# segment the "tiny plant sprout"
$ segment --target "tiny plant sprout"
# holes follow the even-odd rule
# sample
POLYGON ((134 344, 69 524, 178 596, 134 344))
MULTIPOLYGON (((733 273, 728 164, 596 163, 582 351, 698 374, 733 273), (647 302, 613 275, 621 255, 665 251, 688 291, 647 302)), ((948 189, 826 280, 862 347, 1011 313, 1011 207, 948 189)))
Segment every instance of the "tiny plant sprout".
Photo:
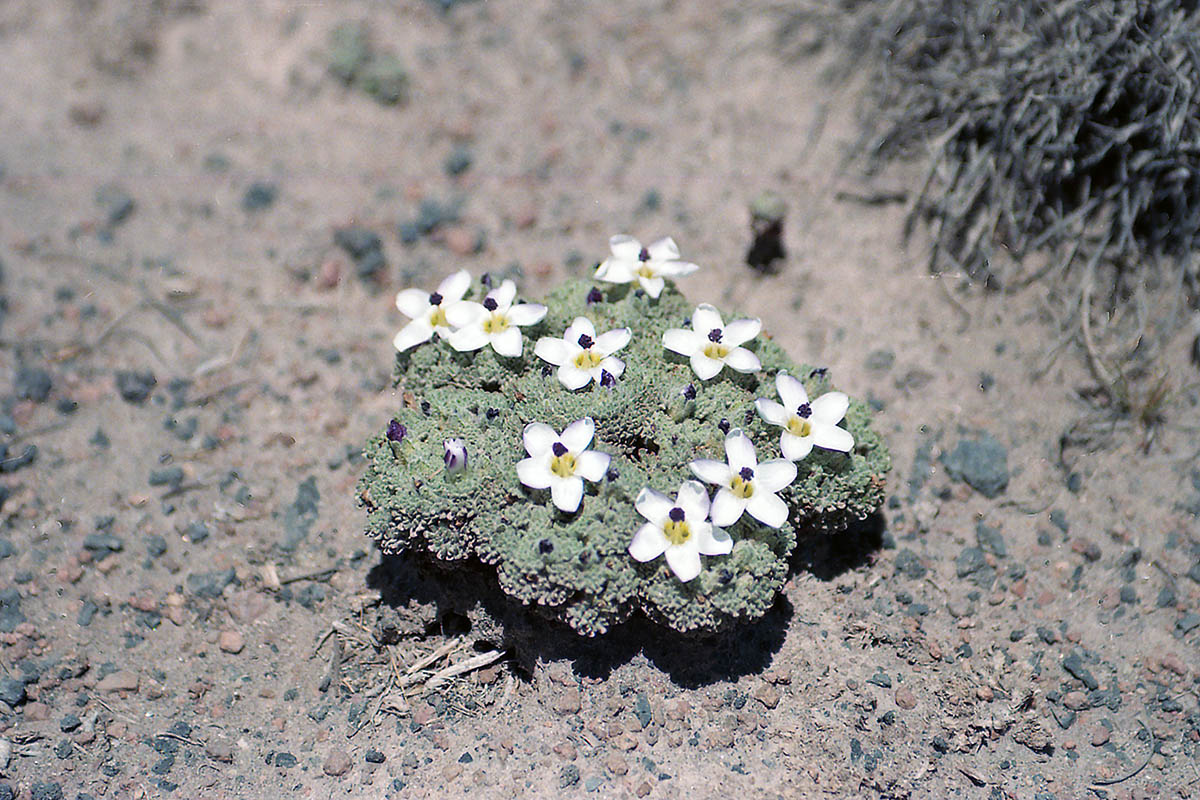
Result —
POLYGON ((468 457, 466 447, 462 439, 456 438, 450 438, 443 441, 444 450, 443 459, 447 474, 455 474, 463 471, 467 468, 468 457))

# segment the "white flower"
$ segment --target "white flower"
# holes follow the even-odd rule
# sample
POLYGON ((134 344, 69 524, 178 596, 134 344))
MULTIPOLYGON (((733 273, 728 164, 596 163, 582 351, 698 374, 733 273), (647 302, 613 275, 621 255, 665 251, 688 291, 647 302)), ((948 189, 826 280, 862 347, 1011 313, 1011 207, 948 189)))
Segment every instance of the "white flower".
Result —
POLYGON ((642 489, 635 501, 635 506, 639 513, 648 520, 635 534, 628 548, 631 556, 639 562, 647 562, 665 553, 667 564, 681 581, 688 582, 697 576, 701 569, 700 554, 712 556, 729 554, 732 548, 732 540, 723 530, 716 528, 708 521, 709 499, 706 491, 700 483, 690 480, 681 484, 674 502, 668 497, 648 487, 642 489))
POLYGON ((613 283, 628 283, 636 280, 651 298, 658 298, 664 287, 666 277, 679 277, 689 275, 698 269, 697 264, 681 261, 679 248, 671 237, 665 237, 645 247, 636 239, 623 233, 610 238, 611 256, 599 265, 594 277, 598 280, 613 283))
POLYGON ((567 425, 560 437, 550 425, 534 422, 526 426, 523 433, 524 446, 530 456, 517 463, 517 473, 522 484, 535 489, 550 489, 552 500, 559 509, 574 513, 579 507, 583 494, 583 480, 597 482, 603 479, 611 461, 611 455, 588 449, 594 435, 594 421, 590 418, 584 418, 567 425))
POLYGON ((783 456, 792 461, 802 460, 810 453, 814 445, 827 449, 849 452, 854 446, 853 436, 846 430, 838 426, 847 411, 849 402, 847 395, 841 392, 829 392, 810 402, 803 385, 798 379, 782 371, 776 376, 776 386, 782 404, 765 398, 756 399, 756 406, 760 416, 768 422, 783 428, 780 444, 783 456))
POLYGON ((397 294, 395 303, 398 309, 412 320, 395 335, 394 344, 397 350, 404 351, 429 340, 435 332, 444 338, 450 334, 454 326, 448 319, 449 312, 464 303, 463 297, 470 285, 471 277, 467 270, 461 270, 444 279, 433 294, 415 288, 405 289, 397 294))
POLYGON ((447 473, 456 473, 466 469, 467 465, 468 457, 465 445, 462 439, 456 438, 445 439, 443 444, 444 448, 444 462, 447 473))
POLYGON ((721 487, 713 499, 711 507, 711 519, 714 525, 724 527, 736 523, 745 511, 769 527, 780 527, 788 518, 788 506, 776 493, 792 483, 798 473, 795 464, 785 459, 775 459, 758 464, 752 441, 738 428, 726 435, 725 442, 727 463, 706 459, 691 461, 689 466, 694 474, 704 481, 721 487))
POLYGON ((481 303, 467 302, 455 308, 448 316, 450 323, 458 328, 447 337, 451 345, 458 351, 473 351, 490 344, 497 354, 508 357, 519 357, 522 353, 523 345, 520 327, 536 324, 546 315, 548 309, 542 304, 512 304, 516 294, 515 282, 506 279, 500 286, 487 294, 481 303))
POLYGON ((725 325, 717 309, 708 304, 700 304, 692 316, 692 330, 682 329, 669 329, 663 333, 663 344, 667 349, 690 358, 692 367, 698 377, 705 381, 713 378, 727 365, 737 371, 745 373, 755 372, 761 369, 761 363, 755 354, 740 346, 758 335, 761 329, 761 321, 757 319, 741 319, 725 325))
POLYGON ((570 390, 576 390, 584 387, 594 380, 600 384, 603 372, 607 372, 614 378, 621 377, 625 367, 624 362, 611 356, 629 343, 632 333, 629 328, 616 329, 597 336, 592 322, 587 317, 579 316, 569 326, 561 339, 550 337, 540 338, 535 346, 535 354, 552 365, 558 366, 557 375, 561 383, 570 390))

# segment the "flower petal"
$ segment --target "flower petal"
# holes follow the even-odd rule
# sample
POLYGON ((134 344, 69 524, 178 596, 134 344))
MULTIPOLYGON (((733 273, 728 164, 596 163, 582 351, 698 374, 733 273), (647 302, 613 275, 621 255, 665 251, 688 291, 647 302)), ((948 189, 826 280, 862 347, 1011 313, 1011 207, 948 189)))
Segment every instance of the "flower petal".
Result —
POLYGON ((778 528, 788 520, 789 510, 787 504, 775 494, 764 491, 758 491, 750 498, 746 505, 746 511, 753 517, 768 526, 778 528))
POLYGON ((798 437, 786 431, 781 436, 780 444, 782 453, 785 458, 791 461, 798 461, 803 459, 811 452, 813 445, 813 438, 811 435, 807 437, 798 437))
POLYGON ((696 541, 699 552, 707 556, 725 555, 731 552, 733 543, 728 533, 719 527, 706 524, 696 531, 696 541))
POLYGON ((706 356, 703 352, 697 351, 692 354, 690 358, 692 367, 696 375, 702 380, 708 380, 720 373, 724 366, 724 362, 706 356))
POLYGON ((692 329, 700 336, 707 337, 713 329, 724 331, 724 324, 718 310, 710 304, 700 304, 695 310, 692 317, 692 329))
POLYGON ((666 330, 663 335, 663 346, 667 349, 685 356, 690 356, 701 347, 701 338, 693 331, 680 328, 666 330))
POLYGON ((552 501, 561 511, 574 512, 579 508, 583 494, 583 479, 577 476, 565 478, 556 478, 551 484, 552 501))
POLYGON ((591 320, 583 316, 578 316, 573 320, 564 333, 562 339, 567 342, 578 345, 578 340, 581 335, 586 335, 594 340, 596 337, 594 325, 591 320))
POLYGON ((790 485, 795 479, 797 475, 797 467, 793 462, 785 459, 773 459, 759 464, 755 471, 754 485, 757 492, 777 492, 790 485))
POLYGON ((595 427, 593 419, 588 416, 570 423, 562 432, 560 440, 568 449, 572 453, 578 455, 588 448, 594 436, 595 427))
POLYGON ((635 501, 635 509, 646 519, 660 526, 663 521, 667 519, 669 512, 675 505, 668 496, 648 487, 644 487, 639 493, 635 501))
POLYGON ((545 489, 550 487, 553 476, 547 464, 547 459, 543 456, 525 458, 517 464, 518 477, 521 483, 533 489, 545 489))
POLYGON ((516 326, 526 326, 533 325, 542 320, 547 312, 547 307, 541 304, 529 303, 523 303, 512 306, 508 311, 507 316, 510 324, 516 326))
POLYGON ((410 322, 395 335, 393 342, 396 349, 402 352, 429 340, 433 334, 433 328, 425 318, 417 318, 410 322))
POLYGON ((628 549, 631 556, 639 562, 651 561, 664 553, 668 546, 668 542, 660 528, 656 524, 646 523, 635 533, 628 549))
POLYGON ((762 328, 761 319, 742 319, 731 322, 725 327, 722 342, 731 347, 736 347, 758 336, 762 328))
POLYGON ((430 307, 429 298, 429 293, 416 288, 410 288, 401 291, 397 294, 395 302, 398 310, 406 316, 412 319, 424 316, 430 307))
POLYGON ((506 311, 510 308, 515 297, 516 293, 516 284, 510 279, 506 279, 501 285, 488 293, 487 297, 492 298, 497 304, 498 310, 506 311))
POLYGON ((658 274, 667 277, 680 277, 692 274, 699 269, 698 265, 689 262, 678 261, 655 262, 655 268, 658 274))
POLYGON ((604 478, 611 463, 611 455, 594 450, 588 450, 577 455, 575 473, 590 482, 599 482, 604 478))
POLYGON ((690 524, 704 521, 708 517, 710 502, 707 491, 702 484, 694 480, 686 480, 679 488, 676 503, 685 513, 685 517, 690 524))
POLYGON ((587 370, 582 370, 570 363, 568 363, 559 367, 557 371, 557 377, 564 387, 571 391, 575 391, 589 384, 594 378, 591 371, 587 370))
POLYGON ((680 581, 686 583, 695 578, 701 570, 701 561, 698 551, 693 547, 677 546, 666 549, 666 560, 671 569, 680 581))
POLYGON ((776 386, 781 401, 789 414, 793 412, 802 404, 808 401, 808 395, 802 383, 798 379, 781 370, 776 377, 776 386))
MULTIPOLYGON (((676 243, 671 237, 667 236, 660 239, 648 245, 647 250, 651 259, 658 261, 671 261, 680 259, 680 251, 676 243)), ((637 257, 637 252, 633 257, 637 257)))
POLYGON ((553 337, 540 337, 535 345, 534 352, 536 356, 553 365, 558 366, 566 364, 575 354, 564 339, 553 337))
POLYGON ((459 301, 452 304, 443 304, 447 320, 453 328, 461 328, 477 324, 488 312, 478 303, 471 301, 459 301))
POLYGON ((465 269, 446 277, 439 285, 438 292, 444 298, 443 302, 456 302, 461 300, 471 285, 471 274, 465 269))
POLYGON ((491 335, 490 339, 493 349, 500 355, 513 358, 518 357, 522 354, 523 346, 523 340, 519 327, 510 327, 502 331, 491 335))
POLYGON ((725 364, 738 372, 747 373, 755 372, 761 369, 761 363, 758 357, 750 351, 741 347, 736 347, 727 354, 724 360, 725 364))
POLYGON ((632 331, 628 328, 622 328, 609 331, 597 337, 593 337, 595 340, 595 348, 601 353, 607 356, 616 353, 625 347, 631 339, 632 335, 632 331))
POLYGON ((854 439, 850 432, 840 427, 822 422, 813 422, 812 427, 812 440, 814 444, 823 448, 845 452, 849 452, 854 446, 854 439))
POLYGON ((559 437, 552 427, 544 423, 538 422, 531 422, 525 426, 522 435, 524 447, 531 457, 543 456, 551 451, 554 444, 559 441, 559 437))
POLYGON ((724 527, 736 523, 741 517, 747 506, 747 501, 734 495, 728 488, 723 488, 715 495, 711 508, 711 517, 713 524, 724 527))
POLYGON ((638 259, 642 246, 638 239, 626 234, 619 234, 610 237, 609 243, 611 252, 617 259, 629 261, 634 261, 638 259))
POLYGON ((652 298, 657 299, 665 286, 665 280, 661 277, 656 276, 647 278, 639 275, 637 278, 642 289, 652 298))
POLYGON ((755 402, 756 408, 760 416, 770 424, 781 426, 786 425, 790 413, 780 404, 772 400, 765 398, 758 398, 755 402))
POLYGON ((746 467, 755 469, 757 465, 757 459, 753 442, 739 429, 735 429, 726 436, 724 444, 730 472, 735 473, 746 467))
POLYGON ((632 264, 637 261, 625 261, 614 258, 610 258, 601 263, 596 272, 594 278, 601 281, 620 284, 627 283, 634 280, 635 274, 632 264))
POLYGON ((848 409, 849 399, 845 393, 833 391, 824 394, 814 399, 811 404, 813 420, 835 425, 843 419, 848 409))
MULTIPOLYGON (((615 378, 619 378, 624 373, 625 367, 625 363, 620 359, 613 357, 608 357, 603 360, 599 366, 599 370, 604 370, 608 372, 615 378)), ((597 382, 599 378, 598 372, 596 376, 597 382)), ((597 372, 595 369, 593 372, 597 372)))
POLYGON ((725 463, 709 459, 700 459, 689 462, 688 466, 697 477, 704 482, 720 486, 727 486, 732 476, 729 466, 725 463))

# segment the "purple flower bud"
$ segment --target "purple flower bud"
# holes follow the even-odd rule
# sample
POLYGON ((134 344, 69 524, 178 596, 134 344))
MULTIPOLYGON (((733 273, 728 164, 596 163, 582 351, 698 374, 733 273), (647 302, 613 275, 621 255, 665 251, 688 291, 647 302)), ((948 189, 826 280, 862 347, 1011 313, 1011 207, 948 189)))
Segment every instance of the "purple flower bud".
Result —
POLYGON ((730 424, 727 418, 723 418, 719 421, 717 426, 722 433, 728 434, 730 430, 730 424))
POLYGON ((407 434, 407 428, 397 419, 392 419, 388 425, 386 434, 387 438, 390 442, 401 443, 407 434))
POLYGON ((722 340, 723 334, 722 330, 718 328, 714 328, 708 333, 707 337, 711 342, 718 343, 722 340))
POLYGON ((690 401, 695 399, 697 393, 694 384, 689 384, 683 389, 682 394, 686 400, 690 401))
POLYGON ((586 298, 586 303, 589 305, 603 301, 603 296, 600 290, 596 287, 592 287, 589 291, 586 298))
POLYGON ((553 552, 554 548, 553 542, 548 539, 543 539, 538 542, 538 549, 540 554, 547 555, 553 552))
POLYGON ((673 507, 669 512, 669 519, 675 522, 682 522, 685 518, 685 513, 681 507, 673 507))
POLYGON ((829 369, 825 367, 820 367, 818 368, 814 368, 810 373, 810 378, 825 377, 829 369))
POLYGON ((493 284, 493 280, 490 272, 486 272, 481 275, 480 280, 481 284, 490 290, 493 284))
POLYGON ((589 336, 585 334, 581 334, 578 339, 579 346, 585 349, 588 349, 592 347, 594 343, 593 339, 589 336))
POLYGON ((605 369, 602 369, 599 383, 601 387, 608 388, 613 388, 616 384, 616 379, 614 375, 605 369))
POLYGON ((489 297, 485 297, 482 304, 485 309, 489 311, 495 311, 498 307, 497 301, 493 298, 489 297))
POLYGON ((568 449, 565 445, 560 442, 555 442, 552 446, 552 450, 553 454, 557 457, 561 457, 568 453, 568 449))
POLYGON ((467 453, 464 442, 461 439, 455 438, 444 440, 444 462, 447 472, 454 473, 464 470, 467 465, 467 453))

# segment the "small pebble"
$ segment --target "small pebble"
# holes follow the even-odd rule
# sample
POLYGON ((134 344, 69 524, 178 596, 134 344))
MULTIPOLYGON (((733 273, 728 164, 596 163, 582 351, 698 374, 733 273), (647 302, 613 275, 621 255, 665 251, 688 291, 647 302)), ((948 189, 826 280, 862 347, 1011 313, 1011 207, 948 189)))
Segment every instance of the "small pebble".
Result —
POLYGON ((909 710, 913 708, 917 705, 917 699, 910 689, 902 686, 895 692, 895 701, 898 706, 903 709, 909 710))
POLYGON ((245 643, 243 635, 238 630, 225 630, 220 633, 218 640, 218 644, 221 650, 228 653, 235 654, 239 653, 244 649, 245 643))
POLYGON ((341 776, 350 770, 352 763, 350 756, 344 750, 336 750, 328 756, 323 765, 323 770, 326 775, 336 777, 341 776))
POLYGON ((1096 726, 1092 731, 1091 740, 1092 747, 1101 747, 1109 741, 1112 732, 1105 726, 1101 724, 1096 726))

